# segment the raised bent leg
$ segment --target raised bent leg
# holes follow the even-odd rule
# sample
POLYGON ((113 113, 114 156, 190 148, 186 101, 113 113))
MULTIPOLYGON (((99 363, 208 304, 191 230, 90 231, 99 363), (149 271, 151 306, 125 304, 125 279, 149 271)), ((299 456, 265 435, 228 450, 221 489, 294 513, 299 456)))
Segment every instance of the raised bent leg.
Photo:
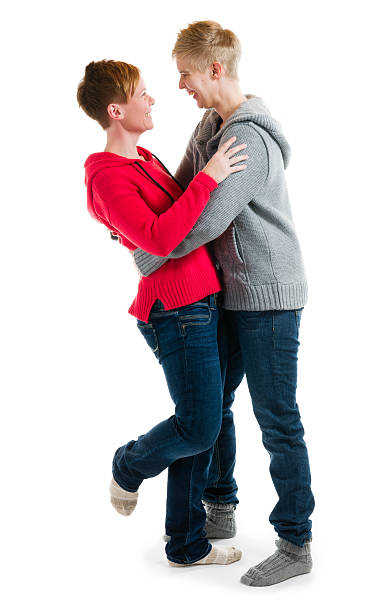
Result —
POLYGON ((186 563, 200 559, 208 554, 210 547, 204 531, 205 514, 201 507, 201 496, 207 481, 211 450, 218 435, 221 424, 222 390, 217 338, 218 310, 213 301, 208 303, 200 302, 171 311, 153 312, 147 324, 139 323, 140 329, 164 370, 170 394, 175 404, 175 415, 160 423, 146 434, 116 450, 113 466, 114 477, 120 486, 130 491, 136 491, 144 478, 152 477, 182 459, 182 463, 170 470, 167 510, 167 533, 172 537, 166 547, 167 558, 178 563, 186 563), (209 450, 209 459, 204 453, 209 450))

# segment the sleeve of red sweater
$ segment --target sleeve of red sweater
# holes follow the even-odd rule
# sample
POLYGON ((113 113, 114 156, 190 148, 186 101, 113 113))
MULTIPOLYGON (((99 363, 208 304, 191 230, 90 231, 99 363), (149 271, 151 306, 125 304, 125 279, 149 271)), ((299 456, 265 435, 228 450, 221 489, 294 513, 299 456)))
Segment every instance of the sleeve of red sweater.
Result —
POLYGON ((93 202, 99 214, 104 216, 116 231, 137 246, 155 255, 166 256, 179 244, 193 227, 209 200, 210 194, 217 186, 217 182, 207 174, 199 172, 193 179, 185 191, 172 205, 168 210, 159 215, 154 213, 139 193, 136 185, 128 182, 122 183, 110 180, 105 183, 103 179, 100 185, 93 185, 101 197, 93 202))

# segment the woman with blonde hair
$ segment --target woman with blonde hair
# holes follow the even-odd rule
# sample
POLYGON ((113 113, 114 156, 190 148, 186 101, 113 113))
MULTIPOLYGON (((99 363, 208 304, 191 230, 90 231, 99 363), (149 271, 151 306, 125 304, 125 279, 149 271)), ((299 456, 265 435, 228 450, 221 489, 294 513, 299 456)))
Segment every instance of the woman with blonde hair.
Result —
POLYGON ((270 475, 279 498, 268 518, 278 535, 275 552, 241 576, 241 583, 252 587, 268 586, 311 571, 313 564, 311 553, 312 527, 311 515, 315 504, 311 486, 310 464, 296 394, 300 324, 308 290, 300 246, 294 225, 285 174, 290 157, 290 148, 281 126, 272 116, 263 100, 255 95, 243 94, 238 81, 237 68, 241 48, 237 36, 214 21, 198 21, 180 31, 172 52, 180 75, 179 88, 193 96, 198 108, 206 109, 191 137, 176 176, 185 187, 218 149, 233 135, 246 144, 249 157, 249 171, 229 178, 214 193, 209 204, 188 236, 165 259, 136 249, 133 256, 142 274, 154 276, 157 270, 207 244, 212 248, 216 262, 222 271, 223 289, 220 305, 220 332, 225 341, 219 342, 221 371, 224 379, 223 422, 215 447, 207 485, 203 497, 207 512, 207 527, 212 520, 212 533, 235 536, 234 510, 238 502, 234 471, 236 447, 232 407, 235 392, 246 373, 254 413, 262 433, 262 442, 270 457, 270 475))
MULTIPOLYGON (((127 516, 135 509, 140 483, 168 468, 166 532, 169 537, 166 552, 170 565, 177 566, 218 563, 228 564, 240 559, 242 553, 233 547, 224 548, 212 547, 206 536, 204 528, 206 515, 202 502, 214 445, 221 427, 223 389, 217 341, 218 315, 217 298, 222 287, 210 253, 206 246, 201 246, 183 258, 172 261, 149 277, 140 279, 137 295, 128 312, 136 317, 138 328, 163 368, 171 396, 175 404, 175 414, 143 435, 117 449, 113 460, 111 490, 111 502, 118 512, 127 516)), ((247 167, 237 163, 245 160, 247 155, 236 155, 246 147, 242 144, 230 147, 236 138, 229 138, 193 178, 184 190, 159 160, 148 150, 137 145, 140 135, 154 126, 150 112, 155 101, 147 92, 140 70, 129 63, 104 60, 90 63, 78 88, 77 97, 79 104, 88 115, 99 122, 108 135, 105 151, 90 155, 85 164, 88 210, 95 219, 105 225, 130 251, 139 247, 157 255, 166 256, 181 242, 191 229, 208 203, 211 194, 225 178, 247 167)))

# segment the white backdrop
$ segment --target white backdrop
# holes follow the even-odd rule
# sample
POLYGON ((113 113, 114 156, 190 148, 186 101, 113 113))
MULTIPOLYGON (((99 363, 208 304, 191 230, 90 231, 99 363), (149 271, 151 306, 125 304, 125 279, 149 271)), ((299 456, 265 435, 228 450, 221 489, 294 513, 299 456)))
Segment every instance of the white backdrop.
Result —
POLYGON ((36 1, 3 10, 2 57, 2 221, 1 235, 2 287, 2 426, 1 431, 3 588, 4 610, 91 611, 145 609, 161 604, 165 610, 227 609, 279 609, 361 606, 369 610, 375 587, 377 499, 377 249, 377 58, 374 2, 305 1, 225 2, 119 2, 80 1, 70 4, 36 1), (126 312, 135 295, 138 278, 128 251, 110 240, 108 232, 90 218, 86 210, 83 164, 88 154, 104 149, 105 135, 77 106, 75 90, 89 60, 118 59, 138 65, 156 102, 153 110, 154 130, 144 134, 139 143, 155 152, 173 172, 202 113, 192 99, 178 89, 178 76, 170 55, 178 30, 199 19, 213 19, 236 32, 244 46, 239 78, 244 92, 262 96, 283 127, 294 151, 287 175, 295 223, 302 248, 310 290, 301 325, 298 396, 310 456, 316 507, 314 514, 313 573, 267 589, 243 587, 238 579, 248 568, 273 552, 275 535, 267 519, 276 497, 244 380, 234 404, 238 445, 237 475, 239 484, 238 535, 234 543, 243 549, 243 560, 229 567, 168 568, 163 543, 166 473, 143 484, 137 509, 129 519, 116 514, 107 500, 113 451, 173 412, 162 370, 136 328, 136 320, 126 312))

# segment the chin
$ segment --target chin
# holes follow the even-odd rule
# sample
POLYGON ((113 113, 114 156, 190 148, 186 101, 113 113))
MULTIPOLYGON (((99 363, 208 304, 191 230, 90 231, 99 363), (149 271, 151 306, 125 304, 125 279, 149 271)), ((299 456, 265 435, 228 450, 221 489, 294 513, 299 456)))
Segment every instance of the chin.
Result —
POLYGON ((198 109, 199 108, 201 108, 208 109, 213 107, 207 105, 203 100, 197 100, 198 109))

